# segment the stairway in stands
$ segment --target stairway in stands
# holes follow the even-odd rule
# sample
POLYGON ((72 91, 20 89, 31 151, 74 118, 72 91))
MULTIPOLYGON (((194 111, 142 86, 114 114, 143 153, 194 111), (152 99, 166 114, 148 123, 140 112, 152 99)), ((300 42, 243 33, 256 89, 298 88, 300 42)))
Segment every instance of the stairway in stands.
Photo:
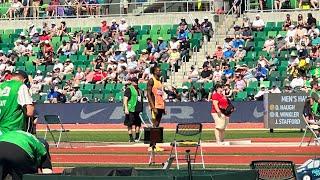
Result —
POLYGON ((171 71, 170 76, 166 83, 164 84, 169 85, 171 85, 175 87, 182 87, 183 82, 187 81, 188 79, 188 73, 190 72, 192 64, 196 69, 197 67, 199 74, 202 70, 202 66, 203 64, 206 60, 206 54, 210 54, 212 56, 217 45, 222 45, 226 36, 232 34, 231 30, 235 23, 239 18, 235 18, 234 16, 230 15, 220 15, 219 18, 219 22, 216 22, 214 29, 215 29, 214 37, 213 38, 212 37, 210 42, 202 42, 202 45, 198 52, 193 52, 189 61, 190 62, 182 62, 179 70, 176 72, 171 71))

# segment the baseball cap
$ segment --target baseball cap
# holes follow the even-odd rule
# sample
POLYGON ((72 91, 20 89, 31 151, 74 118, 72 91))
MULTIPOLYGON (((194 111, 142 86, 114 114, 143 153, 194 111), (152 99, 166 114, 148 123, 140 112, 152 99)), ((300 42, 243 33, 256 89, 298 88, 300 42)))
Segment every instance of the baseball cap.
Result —
POLYGON ((29 78, 28 79, 28 75, 25 71, 21 70, 17 70, 12 74, 15 75, 19 75, 23 77, 25 79, 27 79, 23 82, 26 83, 27 83, 29 78))

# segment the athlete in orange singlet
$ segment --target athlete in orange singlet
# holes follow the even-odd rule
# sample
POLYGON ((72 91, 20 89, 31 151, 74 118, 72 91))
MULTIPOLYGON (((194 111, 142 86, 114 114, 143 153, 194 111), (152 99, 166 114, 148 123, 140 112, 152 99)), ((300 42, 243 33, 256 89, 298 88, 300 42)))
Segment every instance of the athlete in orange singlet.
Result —
POLYGON ((160 79, 161 74, 161 70, 160 67, 154 66, 156 67, 151 68, 151 72, 153 75, 153 76, 148 82, 147 91, 147 95, 149 104, 151 111, 153 126, 155 127, 159 127, 161 119, 163 114, 165 114, 165 102, 163 97, 164 93, 164 89, 162 83, 160 79))

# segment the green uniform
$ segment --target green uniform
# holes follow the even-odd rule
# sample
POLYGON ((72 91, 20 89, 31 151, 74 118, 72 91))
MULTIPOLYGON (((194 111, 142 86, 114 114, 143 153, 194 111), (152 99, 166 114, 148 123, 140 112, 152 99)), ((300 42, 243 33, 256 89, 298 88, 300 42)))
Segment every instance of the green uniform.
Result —
POLYGON ((130 91, 131 94, 130 99, 128 102, 128 111, 130 112, 134 112, 136 111, 136 107, 138 98, 138 93, 136 89, 135 90, 134 86, 130 85, 129 87, 130 91))
POLYGON ((311 108, 312 108, 312 113, 316 116, 317 120, 320 116, 320 109, 318 101, 320 97, 320 92, 318 91, 311 91, 310 94, 311 98, 315 101, 314 102, 311 108))
POLYGON ((29 133, 22 131, 18 130, 16 131, 12 131, 5 133, 4 134, 0 136, 0 142, 6 142, 14 144, 18 146, 23 149, 26 153, 30 155, 30 157, 36 161, 37 165, 40 165, 41 163, 41 158, 46 155, 47 152, 45 147, 36 137, 29 133))
POLYGON ((6 81, 0 84, 0 131, 5 132, 13 130, 24 130, 25 128, 25 118, 26 118, 23 112, 22 108, 18 103, 18 92, 20 88, 23 84, 21 81, 13 80, 9 80, 11 81, 6 81))

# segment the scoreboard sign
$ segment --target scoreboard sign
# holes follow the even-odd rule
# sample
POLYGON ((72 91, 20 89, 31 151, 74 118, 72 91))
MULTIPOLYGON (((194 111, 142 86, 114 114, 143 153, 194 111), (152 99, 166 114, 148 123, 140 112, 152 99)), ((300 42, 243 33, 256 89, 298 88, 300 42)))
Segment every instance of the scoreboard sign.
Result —
POLYGON ((264 120, 265 128, 273 129, 278 128, 300 128, 300 129, 305 127, 305 123, 303 119, 303 109, 305 101, 307 97, 307 93, 280 93, 278 94, 266 94, 264 98, 264 104, 266 112, 265 111, 264 120))

